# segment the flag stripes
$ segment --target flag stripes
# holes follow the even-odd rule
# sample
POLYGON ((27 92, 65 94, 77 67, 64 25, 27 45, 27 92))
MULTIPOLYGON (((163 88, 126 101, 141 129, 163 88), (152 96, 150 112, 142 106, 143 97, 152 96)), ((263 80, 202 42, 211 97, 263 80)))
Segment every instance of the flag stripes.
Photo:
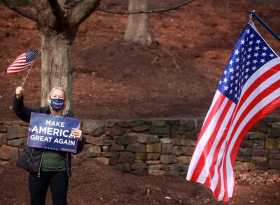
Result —
POLYGON ((211 134, 209 133, 210 136, 203 148, 204 151, 197 163, 197 168, 198 168, 193 175, 192 180, 197 181, 200 174, 202 170, 204 163, 206 166, 206 162, 210 162, 209 161, 205 159, 209 157, 210 148, 211 149, 215 141, 217 135, 220 128, 232 103, 232 102, 228 100, 224 100, 225 106, 221 106, 221 109, 218 111, 221 111, 221 114, 217 113, 217 116, 219 116, 219 120, 216 125, 217 126, 210 126, 210 128, 214 127, 214 130, 211 130, 211 134))
MULTIPOLYGON (((233 196, 235 186, 234 169, 235 162, 239 147, 244 137, 251 127, 280 104, 280 58, 277 56, 269 61, 262 59, 264 63, 261 67, 251 74, 244 84, 241 84, 240 95, 237 103, 232 101, 218 89, 213 100, 211 107, 207 114, 195 149, 190 164, 187 176, 187 180, 194 181, 204 184, 210 187, 213 192, 214 197, 226 202, 233 196)), ((242 78, 237 78, 238 80, 243 82, 242 78)), ((220 88, 227 89, 226 85, 220 88)))
POLYGON ((9 66, 7 70, 7 74, 11 74, 18 73, 24 70, 33 65, 33 64, 38 53, 38 51, 29 51, 22 54, 9 66))

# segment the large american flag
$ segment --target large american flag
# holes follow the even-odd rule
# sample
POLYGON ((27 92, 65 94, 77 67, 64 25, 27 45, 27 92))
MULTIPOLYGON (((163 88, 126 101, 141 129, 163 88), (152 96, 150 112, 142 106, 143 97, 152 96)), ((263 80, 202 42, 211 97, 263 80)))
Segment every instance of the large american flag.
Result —
POLYGON ((7 74, 11 74, 18 73, 24 70, 33 65, 35 59, 38 53, 38 51, 28 51, 22 54, 9 66, 7 70, 7 74))
POLYGON ((246 134, 252 126, 267 114, 280 105, 280 60, 276 53, 273 51, 261 36, 253 23, 248 23, 235 47, 221 79, 210 109, 207 114, 188 170, 187 180, 194 181, 204 184, 212 189, 214 197, 225 202, 232 198, 235 186, 234 169, 235 160, 241 143, 246 134))

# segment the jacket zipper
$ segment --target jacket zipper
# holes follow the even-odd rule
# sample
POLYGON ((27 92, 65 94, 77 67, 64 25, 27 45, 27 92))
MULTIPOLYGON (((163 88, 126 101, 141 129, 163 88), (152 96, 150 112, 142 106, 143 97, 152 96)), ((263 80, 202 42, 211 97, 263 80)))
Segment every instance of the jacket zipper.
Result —
POLYGON ((39 178, 40 176, 40 171, 43 157, 44 153, 44 148, 42 154, 42 155, 39 167, 38 176, 39 178))
POLYGON ((66 166, 68 178, 70 178, 69 170, 68 163, 68 153, 66 153, 66 166))
POLYGON ((29 162, 32 156, 34 149, 35 148, 33 148, 29 158, 28 161, 29 162))

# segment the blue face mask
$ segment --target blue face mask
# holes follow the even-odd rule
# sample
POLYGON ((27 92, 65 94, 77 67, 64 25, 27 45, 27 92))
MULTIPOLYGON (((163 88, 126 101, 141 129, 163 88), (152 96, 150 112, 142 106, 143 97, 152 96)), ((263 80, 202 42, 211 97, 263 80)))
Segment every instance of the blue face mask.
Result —
POLYGON ((62 99, 51 99, 51 105, 52 109, 56 111, 60 111, 64 106, 64 100, 62 99))

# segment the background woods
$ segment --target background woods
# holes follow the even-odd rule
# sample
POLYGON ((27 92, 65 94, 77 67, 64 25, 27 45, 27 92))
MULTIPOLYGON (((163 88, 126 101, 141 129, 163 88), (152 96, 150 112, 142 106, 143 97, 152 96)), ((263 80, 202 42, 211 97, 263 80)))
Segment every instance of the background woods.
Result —
MULTIPOLYGON (((128 24, 128 16, 96 11, 79 26, 73 46, 73 107, 76 117, 84 119, 129 119, 133 118, 205 116, 208 110, 225 66, 236 41, 248 21, 249 8, 255 9, 257 13, 276 33, 280 33, 277 27, 279 7, 257 3, 251 4, 245 1, 230 1, 228 7, 228 13, 226 13, 227 3, 223 0, 213 1, 208 10, 207 9, 211 2, 196 0, 188 5, 168 12, 150 14, 150 20, 154 39, 170 52, 168 53, 160 47, 153 47, 147 48, 141 45, 135 46, 122 41, 128 24), (175 59, 180 69, 173 64, 175 59)), ((11 98, 15 88, 22 83, 28 71, 13 75, 6 75, 6 69, 23 51, 39 49, 42 35, 37 29, 36 23, 6 8, 1 6, 0 26, 1 30, 0 37, 1 78, 0 95, 1 115, 4 120, 17 120, 12 111, 11 98)), ((41 77, 40 72, 45 72, 41 68, 41 56, 39 55, 25 85, 25 104, 30 107, 39 107, 41 103, 39 97, 45 86, 41 87, 41 77)), ((264 28, 254 20, 257 27, 265 39, 274 50, 279 53, 279 42, 264 28)), ((113 10, 128 11, 128 2, 117 0, 111 0, 101 4, 104 8, 113 10)), ((170 7, 180 4, 182 0, 160 1, 150 1, 150 9, 154 9, 170 7)), ((26 6, 24 9, 36 15, 36 10, 26 6)), ((277 110, 270 115, 279 115, 277 110)))
MULTIPOLYGON (((6 6, 12 10, 25 17, 36 22, 38 30, 40 31, 41 39, 41 51, 42 55, 41 64, 41 106, 45 106, 45 99, 52 88, 56 86, 61 86, 66 90, 69 102, 72 108, 72 74, 73 70, 72 61, 72 49, 75 37, 80 24, 94 12, 98 10, 101 0, 76 0, 70 1, 58 0, 38 1, 34 2, 37 11, 36 14, 23 9, 9 0, 3 0, 6 6)), ((128 42, 139 43, 143 45, 149 45, 153 42, 151 28, 149 18, 149 14, 141 14, 134 16, 130 14, 126 34, 124 39, 128 42)), ((129 3, 129 11, 138 10, 148 10, 149 1, 131 0, 129 3)))

